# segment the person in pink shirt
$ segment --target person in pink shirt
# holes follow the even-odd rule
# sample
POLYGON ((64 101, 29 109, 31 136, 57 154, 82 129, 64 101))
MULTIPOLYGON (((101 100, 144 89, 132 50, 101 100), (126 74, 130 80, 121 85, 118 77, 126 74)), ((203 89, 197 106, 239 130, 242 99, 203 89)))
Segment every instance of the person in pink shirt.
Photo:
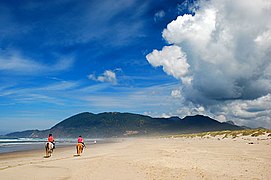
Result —
POLYGON ((81 135, 78 137, 78 143, 82 143, 84 148, 85 146, 84 141, 81 135))

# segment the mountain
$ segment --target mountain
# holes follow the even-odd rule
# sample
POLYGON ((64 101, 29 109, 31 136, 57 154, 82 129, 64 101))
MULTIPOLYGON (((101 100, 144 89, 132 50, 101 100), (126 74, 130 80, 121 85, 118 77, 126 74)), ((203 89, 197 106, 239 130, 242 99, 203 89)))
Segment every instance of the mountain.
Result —
POLYGON ((135 136, 170 134, 193 133, 209 131, 230 130, 234 130, 243 129, 242 127, 227 123, 222 123, 210 118, 210 117, 200 115, 192 116, 188 116, 183 119, 178 118, 180 117, 160 118, 153 118, 148 116, 137 114, 128 113, 110 112, 96 114, 85 112, 70 117, 60 122, 51 128, 46 130, 38 131, 40 130, 31 130, 20 132, 16 132, 8 134, 6 136, 17 137, 47 137, 50 132, 56 137, 76 137, 81 134, 84 137, 112 137, 135 136))

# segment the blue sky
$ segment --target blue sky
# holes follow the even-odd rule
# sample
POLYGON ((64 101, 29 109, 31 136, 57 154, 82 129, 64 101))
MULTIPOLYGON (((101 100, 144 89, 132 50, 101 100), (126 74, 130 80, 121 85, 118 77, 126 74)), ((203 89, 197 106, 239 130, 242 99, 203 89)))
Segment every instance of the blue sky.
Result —
POLYGON ((219 4, 214 1, 207 1, 125 0, 83 1, 69 0, 51 1, 11 0, 7 1, 1 0, 0 5, 0 115, 0 133, 30 129, 44 129, 49 128, 67 117, 84 111, 96 113, 111 111, 139 113, 154 116, 169 116, 176 115, 183 117, 187 115, 200 114, 208 115, 221 121, 231 120, 240 125, 248 125, 254 127, 261 126, 271 128, 270 106, 271 102, 270 63, 270 32, 271 27, 270 18, 270 3, 261 0, 256 3, 242 0, 237 2, 223 0, 219 4))

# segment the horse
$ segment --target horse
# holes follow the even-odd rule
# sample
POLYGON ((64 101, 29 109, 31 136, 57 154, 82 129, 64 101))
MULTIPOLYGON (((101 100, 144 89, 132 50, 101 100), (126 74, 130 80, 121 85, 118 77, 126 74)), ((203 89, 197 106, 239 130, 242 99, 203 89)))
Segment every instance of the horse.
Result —
POLYGON ((46 153, 45 157, 51 157, 51 154, 52 156, 54 146, 52 142, 46 142, 45 147, 46 153))
POLYGON ((85 146, 81 143, 77 143, 76 148, 78 157, 79 156, 82 154, 84 147, 85 146))

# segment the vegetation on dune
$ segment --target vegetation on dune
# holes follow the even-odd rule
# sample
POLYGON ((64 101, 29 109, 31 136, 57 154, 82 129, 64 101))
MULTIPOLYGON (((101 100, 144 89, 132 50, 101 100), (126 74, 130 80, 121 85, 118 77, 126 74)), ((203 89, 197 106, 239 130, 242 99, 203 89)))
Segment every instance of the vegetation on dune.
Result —
POLYGON ((235 130, 217 131, 207 132, 188 134, 181 134, 169 136, 167 137, 179 138, 177 137, 189 138, 193 138, 197 137, 204 138, 217 137, 217 136, 221 137, 222 135, 222 139, 227 138, 234 138, 242 136, 246 136, 257 137, 262 135, 266 135, 269 137, 271 137, 271 130, 265 129, 247 129, 243 130, 235 130))

